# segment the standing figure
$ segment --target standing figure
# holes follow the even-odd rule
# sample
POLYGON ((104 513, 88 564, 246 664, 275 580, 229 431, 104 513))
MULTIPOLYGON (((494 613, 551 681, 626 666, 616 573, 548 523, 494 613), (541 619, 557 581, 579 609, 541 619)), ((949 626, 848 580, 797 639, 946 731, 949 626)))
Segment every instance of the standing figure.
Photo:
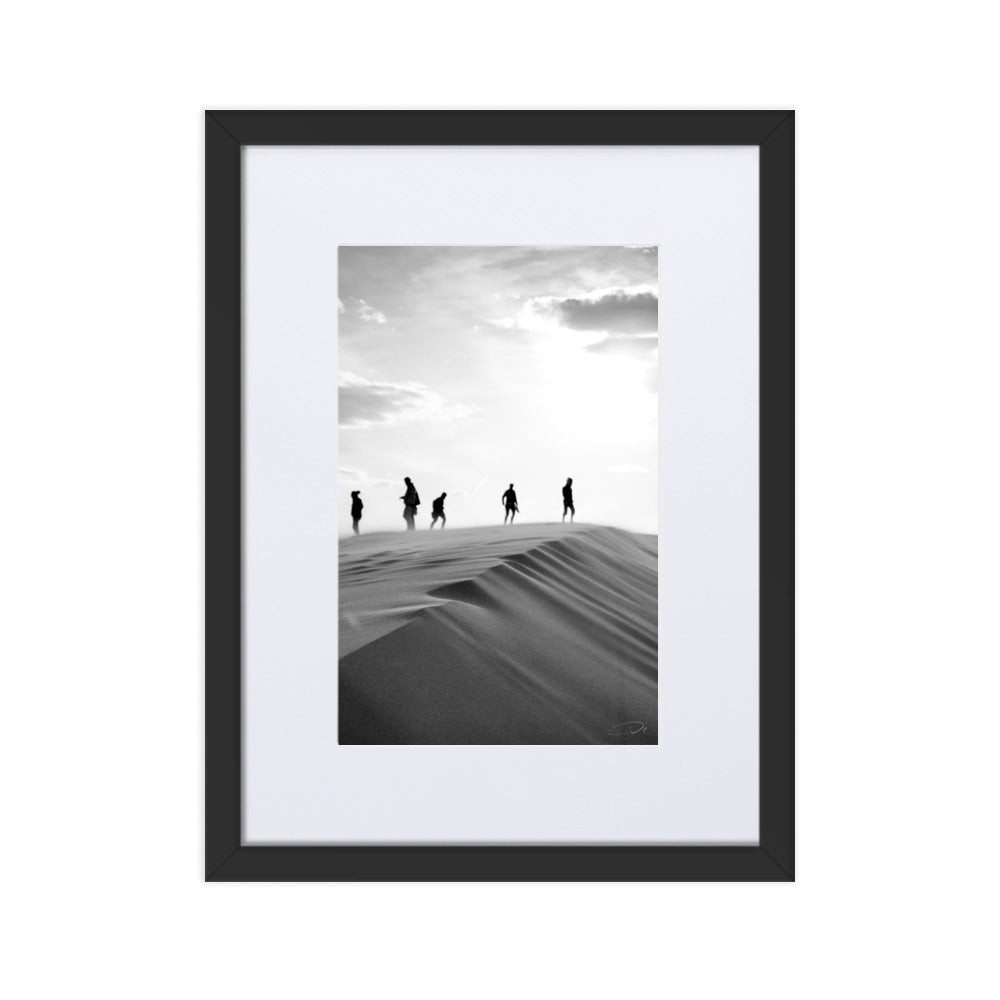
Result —
POLYGON ((352 525, 354 534, 359 535, 359 523, 361 519, 364 504, 360 498, 360 491, 356 490, 351 492, 352 503, 351 508, 352 525))
POLYGON ((568 478, 562 490, 564 508, 562 516, 563 524, 565 521, 566 512, 570 513, 572 524, 575 514, 575 509, 573 499, 572 486, 573 482, 572 478, 568 478))
POLYGON ((444 491, 440 496, 434 499, 432 503, 432 520, 430 526, 431 530, 440 517, 442 531, 446 523, 446 518, 444 508, 444 501, 447 495, 444 491))
POLYGON ((406 485, 406 491, 400 498, 404 503, 404 509, 403 516, 408 530, 414 530, 415 527, 414 520, 420 501, 419 495, 414 485, 409 477, 404 477, 404 481, 406 485))
POLYGON ((505 507, 505 513, 504 524, 506 524, 509 515, 511 524, 513 524, 515 514, 519 511, 516 494, 514 490, 514 485, 512 482, 507 490, 502 495, 502 502, 505 507))

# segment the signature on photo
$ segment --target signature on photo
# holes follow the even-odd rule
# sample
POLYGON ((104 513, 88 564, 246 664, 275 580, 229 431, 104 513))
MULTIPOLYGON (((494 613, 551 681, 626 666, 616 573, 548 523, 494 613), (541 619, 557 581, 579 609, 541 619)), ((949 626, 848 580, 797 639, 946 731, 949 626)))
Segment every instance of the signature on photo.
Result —
POLYGON ((648 728, 642 721, 628 721, 616 724, 608 730, 608 735, 622 737, 640 735, 646 732, 648 728))

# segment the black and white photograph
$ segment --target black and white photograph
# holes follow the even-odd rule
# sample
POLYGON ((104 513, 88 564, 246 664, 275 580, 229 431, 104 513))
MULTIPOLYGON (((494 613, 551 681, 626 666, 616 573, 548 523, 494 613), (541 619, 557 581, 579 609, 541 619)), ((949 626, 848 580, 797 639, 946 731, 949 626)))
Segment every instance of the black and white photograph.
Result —
POLYGON ((340 246, 337 279, 339 550, 338 602, 338 731, 340 744, 656 744, 658 740, 658 247, 624 246, 340 246))

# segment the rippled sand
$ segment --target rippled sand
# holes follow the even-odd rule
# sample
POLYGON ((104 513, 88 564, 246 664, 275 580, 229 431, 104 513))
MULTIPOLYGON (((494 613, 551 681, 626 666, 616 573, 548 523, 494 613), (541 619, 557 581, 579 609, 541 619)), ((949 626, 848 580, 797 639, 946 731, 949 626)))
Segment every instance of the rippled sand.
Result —
POLYGON ((525 525, 374 534, 340 541, 339 739, 342 744, 634 744, 657 742, 657 538, 610 528, 584 525, 532 524, 525 525))

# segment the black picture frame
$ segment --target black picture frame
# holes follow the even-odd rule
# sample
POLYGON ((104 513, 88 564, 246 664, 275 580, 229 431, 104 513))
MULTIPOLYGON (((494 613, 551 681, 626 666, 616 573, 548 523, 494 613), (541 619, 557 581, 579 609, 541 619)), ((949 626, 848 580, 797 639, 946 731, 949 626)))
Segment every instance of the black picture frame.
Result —
POLYGON ((665 881, 790 881, 794 879, 794 117, 793 111, 209 111, 205 112, 206 399, 205 881, 665 881), (241 284, 241 147, 251 145, 755 145, 759 147, 760 209, 760 413, 759 844, 755 846, 251 846, 241 843, 242 493, 241 284))

